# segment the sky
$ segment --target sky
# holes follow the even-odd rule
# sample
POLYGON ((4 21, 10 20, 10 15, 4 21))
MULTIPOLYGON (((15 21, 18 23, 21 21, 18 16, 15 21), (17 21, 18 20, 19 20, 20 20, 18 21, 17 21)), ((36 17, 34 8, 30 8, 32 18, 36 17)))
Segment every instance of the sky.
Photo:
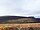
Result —
POLYGON ((0 0, 0 16, 12 15, 13 16, 24 16, 28 17, 29 16, 33 16, 37 18, 38 17, 40 17, 40 0, 0 0))

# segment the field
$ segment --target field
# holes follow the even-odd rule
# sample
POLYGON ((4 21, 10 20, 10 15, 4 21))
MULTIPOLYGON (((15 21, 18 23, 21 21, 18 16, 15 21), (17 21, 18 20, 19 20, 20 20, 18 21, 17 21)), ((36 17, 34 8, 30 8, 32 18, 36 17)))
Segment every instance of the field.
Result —
POLYGON ((29 30, 30 28, 36 30, 40 30, 40 23, 30 23, 26 24, 0 24, 0 30, 29 30))
POLYGON ((40 19, 36 19, 31 17, 25 17, 27 18, 21 17, 17 17, 13 16, 10 16, 6 17, 0 17, 0 30, 40 30, 40 22, 39 24, 40 20, 39 22, 40 19))

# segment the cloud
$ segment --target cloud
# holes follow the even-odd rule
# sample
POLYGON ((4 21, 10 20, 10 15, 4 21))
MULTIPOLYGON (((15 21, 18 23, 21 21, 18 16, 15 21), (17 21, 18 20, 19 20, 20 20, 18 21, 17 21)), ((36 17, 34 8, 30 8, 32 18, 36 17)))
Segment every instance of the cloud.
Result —
POLYGON ((39 16, 40 12, 40 0, 0 0, 0 16, 3 15, 1 16, 6 15, 11 15, 24 16, 39 16))

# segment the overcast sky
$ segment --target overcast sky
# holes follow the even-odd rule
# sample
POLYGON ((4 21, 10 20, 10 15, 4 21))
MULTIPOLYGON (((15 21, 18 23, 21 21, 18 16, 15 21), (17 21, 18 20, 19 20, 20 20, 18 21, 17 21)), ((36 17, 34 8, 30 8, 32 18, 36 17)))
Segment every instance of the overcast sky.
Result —
POLYGON ((15 16, 13 15, 20 16, 31 16, 40 17, 40 0, 0 0, 0 16, 11 15, 12 15, 15 16))

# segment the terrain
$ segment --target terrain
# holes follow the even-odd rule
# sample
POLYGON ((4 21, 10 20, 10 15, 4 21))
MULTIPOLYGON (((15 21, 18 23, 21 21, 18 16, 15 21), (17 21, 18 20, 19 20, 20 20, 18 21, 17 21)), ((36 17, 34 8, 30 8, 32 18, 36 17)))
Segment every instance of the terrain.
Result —
POLYGON ((40 30, 40 18, 31 17, 27 17, 17 16, 3 16, 1 17, 0 18, 0 30, 32 30, 30 29, 35 30, 40 30))
POLYGON ((29 23, 40 23, 40 18, 31 17, 27 17, 17 16, 2 16, 4 17, 0 17, 0 24, 4 24, 8 23, 9 24, 13 24, 18 23, 16 24, 20 23, 18 24, 29 23))
POLYGON ((26 24, 0 24, 0 30, 30 30, 30 28, 33 30, 33 29, 36 30, 40 30, 40 23, 30 23, 26 24))

